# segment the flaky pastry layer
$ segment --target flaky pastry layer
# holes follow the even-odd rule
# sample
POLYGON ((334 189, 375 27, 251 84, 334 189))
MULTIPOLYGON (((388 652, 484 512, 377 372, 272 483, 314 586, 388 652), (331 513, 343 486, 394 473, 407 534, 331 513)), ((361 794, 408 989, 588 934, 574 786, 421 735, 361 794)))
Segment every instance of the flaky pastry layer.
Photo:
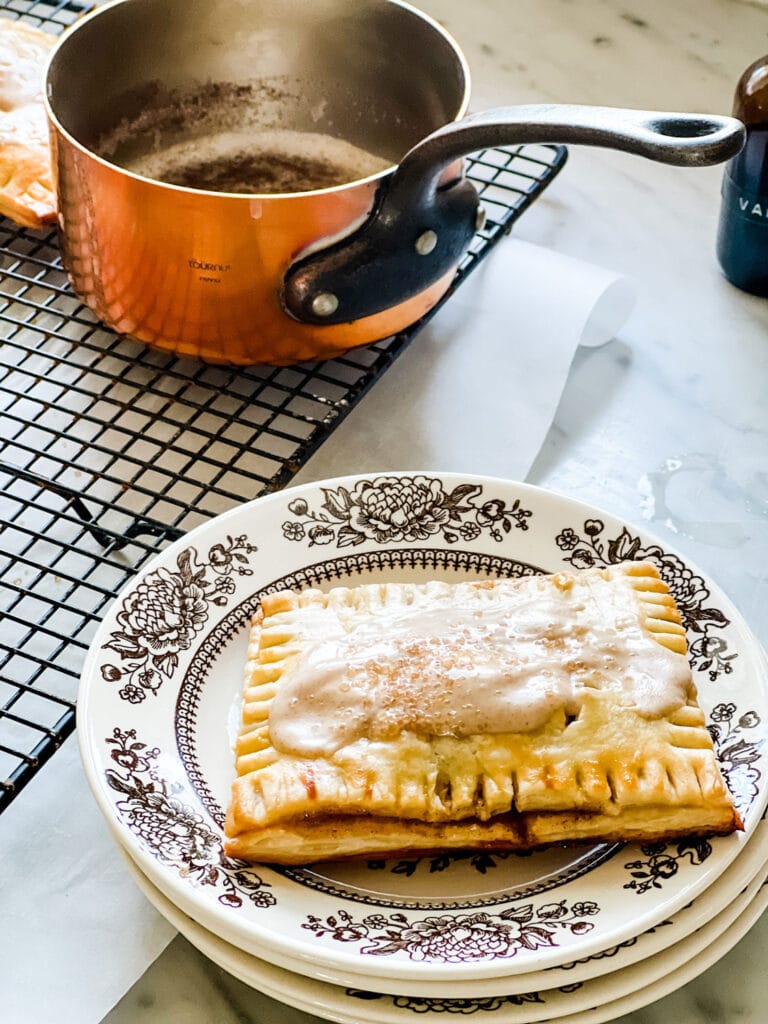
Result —
MULTIPOLYGON (((415 584, 381 584, 321 591, 283 592, 265 597, 251 632, 234 784, 225 829, 227 854, 245 860, 302 863, 325 859, 466 849, 530 849, 561 842, 665 839, 688 834, 724 834, 742 826, 719 768, 687 664, 685 635, 674 600, 651 563, 626 563, 608 568, 516 580, 415 584), (466 653, 468 629, 455 628, 440 640, 440 659, 424 660, 435 644, 434 621, 462 614, 459 624, 492 618, 511 603, 524 609, 529 594, 531 601, 545 599, 576 621, 595 603, 598 622, 605 616, 605 600, 617 604, 615 633, 633 629, 669 655, 678 674, 683 663, 686 685, 681 699, 663 714, 637 708, 623 686, 610 632, 603 639, 605 659, 583 663, 570 654, 564 664, 575 680, 567 699, 540 723, 524 731, 439 735, 407 728, 386 731, 374 714, 366 730, 312 755, 276 747, 278 694, 316 663, 327 673, 327 662, 312 662, 329 636, 337 636, 351 663, 339 678, 351 686, 371 686, 384 673, 387 699, 401 687, 404 704, 418 686, 419 702, 440 704, 435 694, 449 686, 457 664, 451 645, 466 653), (408 655, 382 667, 374 656, 390 624, 396 633, 402 622, 430 623, 430 637, 419 641, 407 632, 398 650, 408 655), (370 633, 374 654, 365 662, 365 639, 370 633), (423 687, 425 669, 434 673, 423 687)), ((556 624, 543 622, 532 649, 561 650, 556 624)), ((482 633, 475 653, 483 657, 482 633)), ((571 622, 570 636, 581 635, 571 622)))

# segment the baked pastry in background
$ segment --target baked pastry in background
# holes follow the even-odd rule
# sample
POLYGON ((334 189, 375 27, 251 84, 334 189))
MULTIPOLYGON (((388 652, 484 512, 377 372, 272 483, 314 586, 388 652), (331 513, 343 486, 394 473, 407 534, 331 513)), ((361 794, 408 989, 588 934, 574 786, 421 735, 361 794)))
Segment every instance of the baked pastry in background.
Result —
POLYGON ((572 841, 652 841, 692 834, 725 834, 742 827, 719 766, 692 678, 680 614, 670 593, 651 563, 630 562, 611 567, 510 580, 376 584, 328 591, 282 592, 264 597, 251 631, 234 783, 225 826, 227 855, 247 860, 297 863, 336 858, 418 854, 461 849, 519 850, 572 841))
POLYGON ((54 221, 56 216, 56 202, 52 171, 48 127, 42 96, 44 71, 49 54, 56 41, 54 37, 20 21, 0 19, 0 213, 25 226, 39 228, 54 221))

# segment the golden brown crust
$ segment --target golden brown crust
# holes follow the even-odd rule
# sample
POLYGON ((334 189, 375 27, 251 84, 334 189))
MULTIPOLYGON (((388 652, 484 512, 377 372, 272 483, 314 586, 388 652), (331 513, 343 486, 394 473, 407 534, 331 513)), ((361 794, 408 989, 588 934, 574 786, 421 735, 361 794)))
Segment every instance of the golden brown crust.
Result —
POLYGON ((52 170, 48 129, 42 94, 45 63, 55 42, 54 37, 22 22, 0 19, 0 213, 25 226, 39 228, 54 221, 56 216, 56 202, 52 170))
POLYGON ((580 814, 505 815, 491 821, 447 825, 369 816, 331 815, 305 818, 247 832, 226 841, 226 851, 229 856, 251 862, 267 862, 298 865, 325 860, 351 860, 363 858, 433 856, 450 851, 468 850, 505 851, 528 851, 561 844, 568 845, 601 842, 644 842, 668 841, 677 837, 726 835, 741 827, 738 816, 706 815, 698 808, 663 812, 660 808, 654 816, 655 828, 649 828, 649 812, 624 811, 620 817, 580 814))
MULTIPOLYGON (((484 581, 458 584, 389 584, 329 591, 284 592, 266 597, 251 633, 244 693, 242 725, 236 748, 236 775, 226 825, 226 853, 237 858, 293 863, 332 858, 465 848, 528 849, 560 842, 639 839, 645 841, 697 833, 727 833, 742 826, 716 762, 710 736, 691 681, 687 702, 662 716, 647 716, 627 704, 620 692, 596 685, 584 692, 576 716, 559 707, 542 726, 527 732, 470 735, 421 735, 407 730, 385 740, 363 738, 323 756, 306 757, 277 750, 268 727, 271 703, 305 643, 312 609, 329 610, 349 623, 393 607, 431 606, 454 599, 491 601, 522 581, 484 581)), ((646 562, 589 570, 596 578, 631 591, 638 624, 661 645, 678 655, 686 654, 685 634, 676 604, 654 567, 646 562)), ((534 584, 566 590, 584 584, 586 573, 558 573, 534 584)))

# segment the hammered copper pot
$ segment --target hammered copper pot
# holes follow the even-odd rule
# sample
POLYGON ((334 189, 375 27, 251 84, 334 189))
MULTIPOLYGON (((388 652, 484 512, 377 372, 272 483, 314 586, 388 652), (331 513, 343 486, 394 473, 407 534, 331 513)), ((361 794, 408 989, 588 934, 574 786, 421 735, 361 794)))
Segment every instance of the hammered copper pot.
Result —
POLYGON ((546 141, 610 146, 674 164, 704 164, 729 159, 743 144, 743 126, 729 118, 551 105, 504 108, 465 118, 469 95, 468 67, 455 41, 429 17, 396 0, 118 0, 88 15, 65 33, 52 54, 45 79, 59 206, 59 231, 64 263, 75 291, 107 326, 149 344, 211 362, 283 364, 330 356, 400 331, 427 313, 445 292, 474 233, 478 214, 478 194, 462 176, 462 156, 486 146, 546 141), (338 137, 382 158, 382 171, 334 186, 280 194, 222 192, 153 180, 120 166, 132 154, 243 127, 259 132, 279 128, 338 137))

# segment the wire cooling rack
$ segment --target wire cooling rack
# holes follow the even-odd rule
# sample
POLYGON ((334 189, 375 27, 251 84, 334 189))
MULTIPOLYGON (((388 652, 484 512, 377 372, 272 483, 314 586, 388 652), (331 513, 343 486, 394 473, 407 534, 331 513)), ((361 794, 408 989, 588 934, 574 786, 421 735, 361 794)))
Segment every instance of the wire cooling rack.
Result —
MULTIPOLYGON (((227 507, 283 487, 416 335, 424 320, 397 336, 329 361, 284 368, 257 367, 230 369, 183 360, 106 331, 70 290, 61 264, 55 234, 30 231, 0 219, 0 700, 0 810, 7 806, 74 730, 78 675, 91 638, 106 606, 131 575, 169 542, 227 507)), ((478 189, 488 217, 456 275, 454 290, 557 174, 567 157, 563 147, 530 146, 482 152, 468 162, 468 175, 478 189)), ((0 5, 3 16, 22 17, 50 32, 60 31, 88 8, 71 0, 8 0, 0 5)))

